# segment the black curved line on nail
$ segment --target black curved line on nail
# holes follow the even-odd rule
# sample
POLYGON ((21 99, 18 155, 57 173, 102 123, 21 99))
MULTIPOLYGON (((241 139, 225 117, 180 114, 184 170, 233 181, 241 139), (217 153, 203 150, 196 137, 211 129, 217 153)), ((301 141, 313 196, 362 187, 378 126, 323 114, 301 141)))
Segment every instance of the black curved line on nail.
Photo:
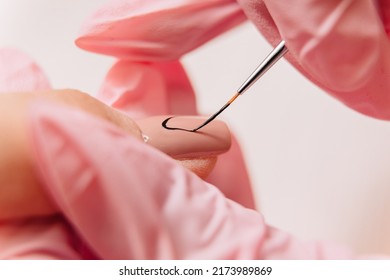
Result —
POLYGON ((188 129, 176 127, 169 127, 167 124, 170 119, 174 118, 174 116, 172 117, 170 117, 166 119, 162 122, 162 126, 166 129, 171 130, 179 130, 189 132, 195 132, 195 130, 193 129, 188 129))
POLYGON ((236 100, 239 95, 242 94, 237 92, 230 100, 226 103, 216 112, 200 125, 197 127, 193 129, 188 129, 176 127, 171 127, 167 126, 168 121, 173 118, 175 117, 173 116, 166 119, 162 122, 162 126, 166 129, 171 130, 179 130, 189 132, 197 132, 197 131, 205 126, 215 119, 218 116, 236 100))

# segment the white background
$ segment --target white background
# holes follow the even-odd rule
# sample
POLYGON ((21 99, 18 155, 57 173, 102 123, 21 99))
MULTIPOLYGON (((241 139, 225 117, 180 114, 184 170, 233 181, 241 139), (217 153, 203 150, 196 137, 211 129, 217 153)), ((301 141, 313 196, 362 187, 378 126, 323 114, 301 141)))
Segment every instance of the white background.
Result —
POLYGON ((287 279, 312 280, 326 280, 335 278, 340 279, 353 279, 360 280, 371 279, 380 280, 389 279, 390 273, 388 261, 298 261, 284 261, 218 260, 168 260, 164 260, 98 261, 30 261, 18 260, 14 261, 0 261, 0 279, 14 280, 31 279, 51 280, 86 279, 102 280, 132 279, 136 280, 141 279, 172 279, 176 280, 187 279, 217 279, 224 278, 242 280, 262 279, 283 280, 287 279), (254 273, 245 275, 236 273, 227 273, 229 267, 254 267, 259 275, 254 273), (177 275, 157 275, 153 272, 149 271, 146 277, 145 269, 159 269, 175 271, 183 274, 177 275), (185 269, 190 269, 203 272, 196 275, 183 275, 185 269), (120 275, 120 270, 125 268, 129 269, 127 275, 120 275), (261 268, 265 273, 270 266, 272 269, 271 273, 261 275, 261 268), (144 276, 130 275, 136 273, 138 267, 138 275, 144 276), (140 272, 142 267, 144 273, 140 272), (218 275, 213 275, 214 271, 218 275))
MULTIPOLYGON (((390 123, 368 118, 352 111, 327 95, 304 78, 288 64, 282 60, 251 89, 241 97, 221 116, 236 133, 241 142, 257 197, 257 201, 268 223, 290 232, 302 238, 330 240, 348 245, 360 253, 390 253, 390 123)), ((104 0, 85 1, 15 0, 0 0, 0 46, 18 47, 36 59, 48 75, 55 88, 75 88, 92 93, 96 92, 107 70, 113 62, 111 58, 88 53, 75 48, 73 42, 84 19, 96 9, 104 0)), ((211 113, 220 107, 235 91, 243 81, 271 49, 255 28, 248 23, 236 28, 186 56, 183 60, 199 97, 198 106, 203 114, 211 113)))

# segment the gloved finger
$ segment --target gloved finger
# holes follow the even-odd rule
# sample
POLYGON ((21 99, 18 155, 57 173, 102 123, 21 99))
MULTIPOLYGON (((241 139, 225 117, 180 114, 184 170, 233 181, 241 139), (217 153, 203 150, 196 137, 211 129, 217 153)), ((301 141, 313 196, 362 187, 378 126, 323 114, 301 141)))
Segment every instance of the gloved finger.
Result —
MULTIPOLYGON (((355 1, 351 0, 341 0, 321 1, 317 0, 305 1, 264 1, 267 11, 263 4, 254 0, 238 0, 249 17, 265 35, 275 43, 275 39, 280 36, 285 40, 290 52, 290 61, 311 80, 351 108, 364 114, 377 118, 390 119, 390 96, 388 92, 390 81, 387 77, 390 73, 390 45, 378 11, 374 1, 370 0, 355 1), (267 19, 267 12, 271 15, 272 20, 267 19), (273 28, 272 21, 277 26, 277 30, 273 28), (269 22, 271 26, 265 26, 269 22), (261 20, 265 16, 266 20, 261 20)), ((381 0, 378 4, 384 4, 381 0)))
POLYGON ((161 63, 139 63, 125 60, 121 60, 114 65, 107 74, 97 96, 101 100, 111 106, 124 112, 129 116, 135 119, 144 118, 153 115, 164 115, 168 114, 185 115, 196 115, 195 95, 187 75, 180 62, 176 61, 161 63))
POLYGON ((4 48, 0 48, 0 93, 4 93, 39 90, 47 90, 51 88, 50 84, 42 70, 29 56, 15 49, 4 48))
POLYGON ((212 38, 220 34, 245 20, 245 16, 233 0, 209 0, 205 1, 189 0, 178 1, 174 0, 155 1, 151 0, 137 1, 122 0, 109 3, 100 9, 88 20, 83 28, 82 35, 76 40, 76 44, 80 47, 87 50, 117 57, 129 59, 133 61, 157 61, 176 60, 184 54, 201 45, 212 38))
POLYGON ((236 259, 299 258, 339 258, 352 257, 347 252, 334 250, 317 243, 301 242, 284 233, 267 227, 259 213, 227 199, 214 187, 185 170, 164 154, 123 133, 115 127, 85 114, 70 114, 63 108, 55 108, 40 103, 31 108, 31 137, 36 157, 35 162, 39 167, 45 189, 61 210, 78 235, 98 258, 107 259, 236 259), (92 127, 87 134, 81 133, 92 127))

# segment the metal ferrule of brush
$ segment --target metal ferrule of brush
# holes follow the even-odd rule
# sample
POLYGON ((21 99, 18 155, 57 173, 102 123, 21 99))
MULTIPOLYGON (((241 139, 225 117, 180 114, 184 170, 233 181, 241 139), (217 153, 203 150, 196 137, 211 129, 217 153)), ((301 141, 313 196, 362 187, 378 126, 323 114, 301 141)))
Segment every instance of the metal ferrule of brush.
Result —
POLYGON ((283 39, 272 51, 260 64, 247 79, 240 87, 237 91, 240 94, 242 94, 248 89, 264 74, 288 51, 287 47, 285 46, 285 42, 283 39))

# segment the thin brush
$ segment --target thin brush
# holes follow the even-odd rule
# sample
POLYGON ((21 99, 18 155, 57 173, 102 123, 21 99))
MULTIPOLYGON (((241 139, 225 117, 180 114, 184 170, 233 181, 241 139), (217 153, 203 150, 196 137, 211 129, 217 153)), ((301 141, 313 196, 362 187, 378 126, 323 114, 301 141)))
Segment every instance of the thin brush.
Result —
POLYGON ((240 87, 232 98, 215 113, 211 116, 203 123, 199 126, 193 129, 189 129, 174 127, 169 127, 167 124, 169 120, 173 118, 173 117, 168 118, 162 122, 162 126, 167 129, 174 130, 181 130, 191 132, 195 132, 205 126, 212 121, 219 115, 237 99, 237 97, 241 95, 246 91, 262 76, 288 51, 284 41, 281 41, 273 50, 262 62, 253 72, 247 79, 240 87))
POLYGON ((166 119, 162 122, 162 126, 167 129, 172 130, 181 130, 191 132, 195 132, 205 126, 212 121, 220 114, 231 104, 232 104, 235 99, 240 95, 240 93, 236 93, 230 100, 215 113, 211 116, 203 123, 201 125, 194 129, 188 129, 176 127, 171 127, 167 126, 168 121, 174 117, 170 117, 166 119))

